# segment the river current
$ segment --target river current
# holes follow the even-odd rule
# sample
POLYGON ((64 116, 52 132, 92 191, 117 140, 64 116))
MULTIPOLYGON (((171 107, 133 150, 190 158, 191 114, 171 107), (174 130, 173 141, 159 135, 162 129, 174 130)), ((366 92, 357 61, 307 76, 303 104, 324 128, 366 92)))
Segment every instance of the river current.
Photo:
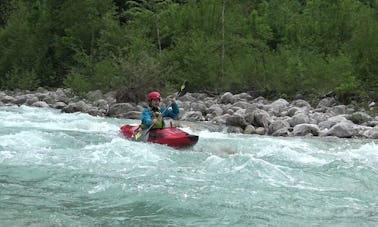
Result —
POLYGON ((378 225, 378 140, 368 140, 325 138, 276 137, 220 133, 203 130, 193 131, 189 128, 183 129, 199 136, 199 142, 193 147, 179 151, 163 145, 132 142, 124 139, 119 130, 120 125, 138 122, 134 120, 95 117, 82 113, 66 114, 53 109, 35 108, 24 106, 2 106, 0 110, 0 226, 374 226, 378 225))

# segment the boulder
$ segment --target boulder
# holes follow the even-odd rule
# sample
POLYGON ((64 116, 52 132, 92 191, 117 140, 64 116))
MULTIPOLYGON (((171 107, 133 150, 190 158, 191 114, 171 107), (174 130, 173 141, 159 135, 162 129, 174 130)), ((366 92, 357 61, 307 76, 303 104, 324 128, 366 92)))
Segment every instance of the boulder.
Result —
POLYGON ((226 119, 226 125, 230 126, 234 126, 242 128, 244 128, 249 124, 245 121, 244 117, 238 114, 235 114, 231 116, 226 119))
POLYGON ((205 119, 200 111, 189 111, 185 113, 181 118, 182 120, 189 121, 204 121, 205 119))
POLYGON ((334 125, 326 134, 326 136, 335 136, 341 138, 349 138, 353 137, 357 135, 357 132, 356 125, 352 123, 345 121, 344 121, 334 125))
POLYGON ((246 126, 243 132, 245 134, 254 134, 256 131, 255 127, 249 124, 249 125, 246 126))
POLYGON ((108 116, 114 116, 114 117, 122 115, 122 114, 127 112, 136 110, 136 105, 129 103, 115 103, 109 106, 108 116))
POLYGON ((310 134, 314 136, 318 136, 320 132, 320 130, 318 126, 314 124, 299 124, 295 126, 294 125, 293 132, 294 136, 304 136, 310 134))
POLYGON ((231 92, 227 92, 223 94, 220 99, 220 103, 225 104, 233 104, 236 100, 234 96, 231 92))
POLYGON ((290 128, 290 124, 285 120, 276 120, 278 121, 273 121, 269 126, 268 134, 273 134, 277 131, 283 129, 289 130, 287 129, 290 128))
POLYGON ((38 101, 34 103, 30 106, 43 108, 47 108, 50 106, 44 101, 38 101))

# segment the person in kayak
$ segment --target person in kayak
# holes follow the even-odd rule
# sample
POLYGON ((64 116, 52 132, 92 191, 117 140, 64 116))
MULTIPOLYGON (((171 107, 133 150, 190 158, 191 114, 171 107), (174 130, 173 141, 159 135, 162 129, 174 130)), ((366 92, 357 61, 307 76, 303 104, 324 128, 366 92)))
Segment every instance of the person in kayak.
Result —
POLYGON ((151 129, 161 129, 165 127, 164 122, 164 117, 169 117, 173 119, 179 114, 179 108, 174 98, 171 105, 171 108, 166 108, 162 106, 160 106, 161 96, 159 92, 155 91, 151 92, 147 95, 147 100, 149 104, 149 106, 144 109, 141 115, 141 128, 143 129, 147 129, 153 125, 151 129))

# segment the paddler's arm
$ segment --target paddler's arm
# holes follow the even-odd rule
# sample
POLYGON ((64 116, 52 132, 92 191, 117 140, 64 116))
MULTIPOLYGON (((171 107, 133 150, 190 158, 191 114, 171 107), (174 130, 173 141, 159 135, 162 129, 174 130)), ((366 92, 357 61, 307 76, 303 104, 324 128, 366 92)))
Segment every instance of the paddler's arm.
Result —
POLYGON ((163 117, 167 117, 174 118, 179 114, 179 108, 176 102, 175 101, 174 99, 171 105, 172 109, 169 109, 164 112, 163 117))
POLYGON ((146 109, 144 109, 144 111, 142 113, 141 118, 142 124, 146 126, 146 127, 150 127, 152 123, 151 113, 150 110, 146 109))

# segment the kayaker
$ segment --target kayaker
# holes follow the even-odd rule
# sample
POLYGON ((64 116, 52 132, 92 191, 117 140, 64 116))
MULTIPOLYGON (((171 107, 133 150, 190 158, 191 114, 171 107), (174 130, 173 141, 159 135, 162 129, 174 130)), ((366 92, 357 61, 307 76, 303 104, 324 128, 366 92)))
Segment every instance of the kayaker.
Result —
POLYGON ((147 100, 149 104, 149 106, 145 108, 141 115, 141 121, 142 121, 141 125, 142 129, 146 129, 148 128, 153 124, 152 128, 150 129, 160 129, 164 128, 164 117, 169 117, 173 119, 174 118, 179 114, 179 108, 174 98, 172 101, 171 108, 166 109, 165 107, 161 106, 160 105, 161 100, 161 96, 159 92, 155 91, 152 92, 150 92, 147 96, 147 100))

